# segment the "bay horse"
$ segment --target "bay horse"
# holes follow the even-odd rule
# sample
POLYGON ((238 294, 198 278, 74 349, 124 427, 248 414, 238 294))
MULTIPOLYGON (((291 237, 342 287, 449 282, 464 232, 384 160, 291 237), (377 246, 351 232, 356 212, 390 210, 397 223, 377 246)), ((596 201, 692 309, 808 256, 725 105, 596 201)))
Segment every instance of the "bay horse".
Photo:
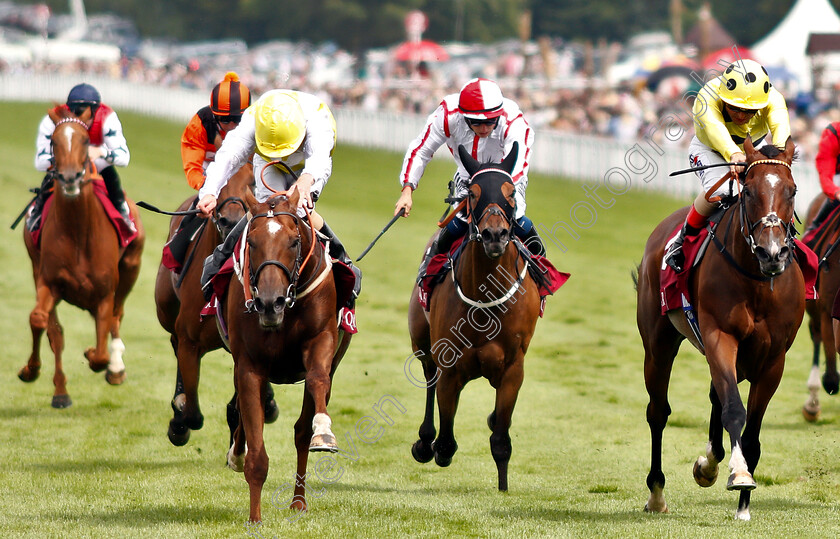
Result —
MULTIPOLYGON (((830 218, 823 222, 822 231, 815 235, 810 245, 820 259, 817 287, 818 299, 806 301, 806 311, 809 317, 809 332, 813 346, 812 365, 807 384, 809 395, 801 412, 807 421, 815 421, 820 417, 821 407, 819 401, 820 382, 829 395, 836 395, 840 386, 840 377, 837 370, 837 350, 833 332, 831 312, 834 299, 840 287, 840 220, 840 212, 832 214, 830 218), (825 356, 825 371, 820 379, 819 357, 821 345, 825 356)), ((809 205, 806 223, 810 223, 827 197, 821 192, 809 205)))
POLYGON ((750 493, 757 486, 753 476, 761 453, 759 433, 765 411, 782 378, 786 352, 791 346, 804 315, 805 289, 802 271, 793 260, 793 224, 796 187, 791 170, 795 144, 788 138, 783 152, 770 144, 757 151, 748 137, 744 144, 747 166, 739 199, 726 210, 715 233, 716 248, 710 247, 689 278, 688 290, 696 311, 702 343, 692 333, 681 308, 661 313, 660 278, 666 241, 684 219, 689 208, 680 209, 659 224, 648 239, 637 279, 637 322, 645 351, 644 374, 649 400, 646 414, 651 434, 651 464, 646 483, 651 493, 644 510, 651 512, 668 512, 664 494, 665 477, 661 468, 662 434, 671 411, 667 394, 673 362, 682 340, 687 338, 706 358, 711 373, 709 438, 704 456, 699 457, 692 468, 695 481, 704 488, 715 483, 719 464, 724 458, 723 431, 729 433, 731 453, 727 489, 740 492, 736 519, 749 520, 750 493), (746 379, 751 383, 746 411, 739 395, 738 383, 746 379))
POLYGON ((470 229, 461 253, 449 275, 438 284, 431 295, 428 314, 421 305, 419 286, 414 287, 408 310, 409 331, 414 354, 422 363, 426 384, 426 400, 424 418, 419 429, 419 439, 412 445, 411 452, 417 462, 425 463, 434 458, 437 466, 448 467, 458 447, 454 435, 454 419, 461 392, 468 381, 484 376, 496 391, 495 407, 486 420, 491 431, 490 448, 498 471, 498 490, 508 490, 508 464, 513 450, 509 433, 513 411, 524 376, 524 361, 540 311, 540 298, 537 285, 526 270, 528 262, 512 239, 513 214, 515 209, 514 186, 511 175, 519 150, 516 143, 501 164, 479 163, 460 145, 458 154, 471 177, 466 205, 470 229), (437 396, 440 431, 435 440, 434 402, 437 396))
MULTIPOLYGON (((173 417, 169 422, 168 437, 172 445, 183 446, 189 441, 191 431, 202 428, 204 419, 199 406, 198 390, 201 359, 207 353, 225 347, 214 316, 201 317, 201 312, 206 303, 200 284, 200 279, 204 260, 227 236, 247 211, 244 200, 245 192, 254 190, 253 166, 248 163, 231 177, 219 194, 219 203, 214 210, 212 223, 205 221, 191 239, 186 251, 184 266, 179 274, 171 271, 162 260, 158 270, 155 286, 155 299, 158 319, 162 327, 171 335, 170 341, 177 360, 176 385, 172 401, 173 417)), ((176 215, 171 218, 168 238, 170 242, 185 216, 176 215)), ((269 423, 276 419, 278 411, 271 395, 267 409, 269 423)), ((195 196, 190 196, 177 209, 183 211, 192 207, 195 196)))
POLYGON ((247 192, 245 198, 249 211, 249 223, 242 238, 244 259, 237 271, 241 280, 231 279, 223 305, 234 364, 234 381, 240 420, 232 432, 232 444, 227 455, 227 463, 234 471, 244 472, 250 493, 250 521, 261 521, 261 492, 268 473, 268 457, 263 439, 264 407, 267 383, 288 384, 305 381, 301 413, 294 426, 297 461, 295 486, 290 508, 306 511, 305 480, 309 451, 338 451, 327 410, 333 375, 349 345, 351 335, 338 330, 338 311, 335 282, 329 256, 317 240, 314 229, 296 213, 300 193, 294 189, 289 192, 275 194, 264 203, 258 203, 253 194, 247 192))
POLYGON ((95 321, 96 345, 85 352, 90 368, 97 373, 107 369, 105 377, 110 384, 118 385, 125 380, 124 344, 120 337, 120 327, 124 312, 124 303, 139 274, 145 234, 134 203, 126 198, 137 232, 135 239, 122 249, 118 234, 95 192, 93 180, 98 176, 88 155, 90 140, 86 123, 90 118, 87 110, 80 119, 67 109, 48 113, 56 125, 52 138, 54 192, 50 210, 44 215, 38 246, 28 230, 24 230, 24 241, 31 261, 36 291, 36 304, 29 317, 33 343, 32 351, 27 363, 17 374, 25 382, 35 381, 40 371, 40 341, 45 329, 55 358, 53 408, 65 408, 71 405, 62 364, 64 337, 55 307, 63 300, 91 313, 95 321))

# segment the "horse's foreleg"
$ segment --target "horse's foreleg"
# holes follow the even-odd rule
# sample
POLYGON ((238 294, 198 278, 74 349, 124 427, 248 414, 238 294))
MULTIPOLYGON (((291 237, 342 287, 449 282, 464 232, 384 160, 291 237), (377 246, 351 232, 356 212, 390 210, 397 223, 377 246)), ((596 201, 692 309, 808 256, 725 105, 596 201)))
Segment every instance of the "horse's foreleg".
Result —
POLYGON ((437 439, 433 443, 435 462, 438 466, 445 467, 450 465, 453 457, 458 448, 454 435, 454 420, 460 395, 465 383, 460 374, 456 372, 455 367, 442 369, 436 388, 440 424, 440 428, 437 439))
POLYGON ((186 330, 181 330, 180 325, 176 325, 176 330, 182 337, 177 340, 177 348, 176 355, 182 384, 183 398, 182 417, 184 425, 190 430, 200 430, 203 426, 203 416, 200 409, 198 389, 200 376, 200 364, 203 353, 198 344, 186 336, 186 330))
POLYGON ((336 452, 338 448, 336 439, 331 429, 331 419, 327 412, 327 405, 329 401, 331 389, 331 367, 336 344, 335 339, 323 338, 310 343, 303 350, 303 363, 306 370, 305 385, 305 390, 312 399, 314 407, 314 416, 312 420, 313 435, 310 442, 309 451, 325 451, 336 452))
POLYGON ((36 285, 36 304, 29 316, 29 321, 32 338, 32 349, 29 358, 25 366, 19 370, 18 377, 25 382, 31 382, 37 379, 40 373, 41 362, 40 353, 40 349, 41 339, 44 332, 49 326, 51 320, 51 316, 56 306, 56 302, 48 287, 41 285, 36 285))
POLYGON ((809 396, 802 408, 802 412, 805 419, 810 422, 814 422, 819 418, 821 410, 819 400, 819 394, 821 385, 819 363, 821 343, 821 323, 822 317, 821 313, 813 313, 809 310, 810 317, 808 326, 813 348, 812 353, 812 365, 807 384, 809 396))
POLYGON ((261 520, 261 495, 263 486, 267 477, 269 462, 263 439, 264 416, 263 405, 265 381, 265 376, 243 366, 243 362, 238 362, 236 367, 237 371, 237 389, 239 400, 240 418, 241 422, 240 427, 243 431, 248 447, 244 468, 245 478, 249 485, 250 499, 250 520, 255 522, 261 520))
MULTIPOLYGON (((784 369, 784 352, 772 361, 772 367, 763 371, 760 378, 751 383, 748 400, 746 424, 742 436, 742 445, 744 457, 750 474, 754 474, 761 455, 761 447, 759 435, 762 421, 769 403, 779 385, 784 369)), ((751 488, 741 490, 736 518, 740 520, 750 520, 749 504, 751 488)))
POLYGON ((497 390, 494 410, 491 415, 493 432, 490 437, 491 453, 496 463, 498 474, 498 490, 503 491, 508 491, 508 481, 507 472, 512 450, 511 440, 509 434, 513 411, 524 376, 523 368, 524 354, 522 352, 515 362, 504 374, 497 390))
POLYGON ((711 385, 709 397, 711 404, 709 435, 705 456, 698 457, 694 465, 693 473, 696 483, 702 487, 710 487, 715 483, 718 475, 718 466, 725 456, 725 451, 722 441, 723 428, 722 421, 722 406, 713 385, 711 385))
POLYGON ((414 356, 420 359, 424 373, 426 396, 424 412, 424 417, 419 429, 419 439, 412 445, 411 454, 416 461, 423 463, 431 461, 434 456, 432 445, 436 435, 436 431, 434 417, 436 384, 440 371, 432 360, 429 352, 416 349, 414 356))
POLYGON ((73 404, 66 388, 66 378, 63 368, 63 358, 62 353, 64 349, 64 340, 63 329, 58 319, 57 311, 54 308, 50 313, 47 331, 48 339, 55 358, 55 371, 53 380, 55 389, 51 405, 55 408, 67 408, 73 404))
POLYGON ((89 363, 89 367, 95 372, 101 372, 107 368, 110 362, 110 357, 108 351, 108 338, 113 325, 113 295, 103 299, 99 304, 94 312, 96 341, 95 347, 86 350, 85 356, 89 363))

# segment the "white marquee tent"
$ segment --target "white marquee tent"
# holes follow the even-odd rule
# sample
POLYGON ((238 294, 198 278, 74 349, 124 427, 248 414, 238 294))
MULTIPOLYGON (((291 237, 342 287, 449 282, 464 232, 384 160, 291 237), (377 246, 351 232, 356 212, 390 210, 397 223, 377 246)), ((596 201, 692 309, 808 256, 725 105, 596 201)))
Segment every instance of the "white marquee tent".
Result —
POLYGON ((756 60, 769 67, 782 67, 797 76, 801 91, 811 91, 812 84, 811 64, 805 53, 810 33, 840 33, 840 17, 828 0, 797 0, 791 9, 778 25, 766 36, 754 44, 751 48, 756 57, 756 60))

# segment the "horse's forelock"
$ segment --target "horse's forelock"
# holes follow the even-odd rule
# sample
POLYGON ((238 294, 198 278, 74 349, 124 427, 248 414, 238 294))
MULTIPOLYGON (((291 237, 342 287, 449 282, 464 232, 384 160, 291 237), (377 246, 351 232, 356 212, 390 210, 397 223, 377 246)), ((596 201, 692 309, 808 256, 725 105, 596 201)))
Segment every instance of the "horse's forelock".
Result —
POLYGON ((772 144, 768 144, 758 149, 759 152, 768 158, 774 158, 778 156, 783 152, 779 148, 772 144))

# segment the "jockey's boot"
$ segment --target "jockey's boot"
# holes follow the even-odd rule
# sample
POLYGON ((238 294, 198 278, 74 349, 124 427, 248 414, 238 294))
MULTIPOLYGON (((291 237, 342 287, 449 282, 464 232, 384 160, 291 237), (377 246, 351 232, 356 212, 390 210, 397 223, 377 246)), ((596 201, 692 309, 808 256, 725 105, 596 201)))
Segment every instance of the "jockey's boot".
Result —
POLYGON ((229 234, 221 244, 217 245, 213 252, 205 259, 200 282, 205 299, 209 301, 213 292, 212 287, 210 284, 212 277, 216 275, 230 256, 232 255, 236 244, 243 232, 248 222, 248 217, 244 216, 234 227, 229 234))
POLYGON ((170 241, 168 242, 169 250, 175 260, 182 264, 185 260, 187 251, 193 238, 204 222, 204 220, 200 218, 195 214, 188 214, 182 219, 177 230, 170 241))
POLYGON ((538 256, 545 256, 546 252, 544 244, 538 233, 537 229, 527 217, 524 217, 519 221, 528 220, 515 227, 514 231, 516 235, 532 254, 538 256), (530 229, 526 232, 527 225, 530 225, 530 229), (520 225, 525 224, 525 226, 520 225))
POLYGON ((825 220, 830 214, 840 203, 837 199, 826 199, 821 206, 817 214, 807 228, 803 233, 803 236, 822 225, 825 220))
POLYGON ((678 235, 668 249, 665 255, 665 263, 677 273, 682 272, 684 268, 685 258, 683 251, 683 244, 686 236, 696 236, 701 230, 685 223, 684 224, 678 235))
POLYGON ((348 256, 345 248, 341 242, 325 221, 319 232, 327 238, 328 242, 328 249, 330 256, 334 259, 338 260, 348 266, 353 272, 355 276, 355 280, 352 297, 346 306, 353 310, 355 303, 355 299, 359 296, 361 289, 362 273, 360 269, 353 263, 352 259, 348 256))
POLYGON ((457 237, 447 227, 443 227, 437 237, 432 243, 425 253, 423 260, 419 268, 416 282, 420 283, 422 279, 426 274, 427 269, 430 262, 435 255, 448 252, 457 237))
POLYGON ((54 182, 50 173, 47 173, 43 178, 41 186, 35 190, 37 195, 32 204, 32 209, 26 221, 26 227, 31 232, 39 227, 44 205, 46 200, 49 196, 54 182))
POLYGON ((100 174, 103 178, 109 199, 121 215, 124 222, 128 225, 129 229, 134 230, 134 225, 131 219, 129 208, 125 199, 125 195, 121 185, 120 178, 114 165, 101 169, 100 174))

